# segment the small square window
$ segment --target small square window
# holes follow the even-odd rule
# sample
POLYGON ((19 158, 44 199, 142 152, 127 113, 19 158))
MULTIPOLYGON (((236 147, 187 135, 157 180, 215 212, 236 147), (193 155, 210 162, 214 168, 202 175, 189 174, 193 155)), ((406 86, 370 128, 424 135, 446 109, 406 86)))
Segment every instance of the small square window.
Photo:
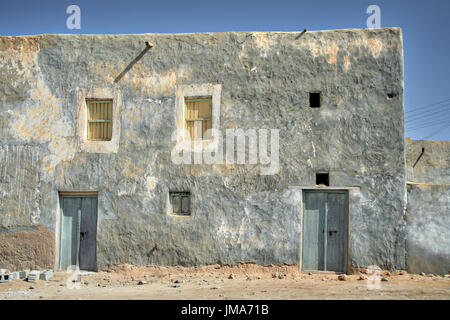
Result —
POLYGON ((191 213, 190 206, 191 200, 191 196, 190 192, 170 192, 170 195, 171 213, 177 215, 190 215, 191 213))
POLYGON ((321 104, 321 93, 319 92, 310 92, 309 95, 309 104, 311 108, 320 108, 321 104))
POLYGON ((104 100, 86 99, 87 111, 87 126, 88 124, 87 133, 87 139, 92 140, 109 141, 112 137, 112 100, 104 100))
POLYGON ((185 101, 186 109, 185 115, 186 129, 189 133, 191 139, 202 139, 209 138, 206 131, 211 129, 212 107, 212 97, 185 97, 185 101))
POLYGON ((329 186, 329 173, 316 173, 316 185, 322 185, 329 186))

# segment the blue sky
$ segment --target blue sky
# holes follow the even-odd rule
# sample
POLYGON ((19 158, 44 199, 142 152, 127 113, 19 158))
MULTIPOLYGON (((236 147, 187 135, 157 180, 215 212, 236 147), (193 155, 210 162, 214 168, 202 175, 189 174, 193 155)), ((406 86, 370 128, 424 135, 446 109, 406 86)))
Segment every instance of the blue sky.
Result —
POLYGON ((135 0, 117 1, 67 1, 63 0, 51 1, 44 0, 36 1, 13 0, 0 3, 0 35, 26 35, 48 33, 79 33, 92 34, 115 33, 125 34, 134 33, 174 33, 197 32, 248 31, 280 31, 321 30, 352 28, 366 28, 366 8, 373 3, 381 8, 381 27, 399 27, 403 28, 405 67, 405 106, 406 128, 405 136, 417 139, 427 138, 433 140, 450 140, 450 0, 409 1, 405 0, 376 1, 352 0, 322 0, 294 1, 279 0, 267 1, 263 0, 179 1, 168 0, 162 1, 139 1, 135 0), (81 7, 81 30, 69 30, 66 26, 67 17, 66 8, 73 3, 81 7))

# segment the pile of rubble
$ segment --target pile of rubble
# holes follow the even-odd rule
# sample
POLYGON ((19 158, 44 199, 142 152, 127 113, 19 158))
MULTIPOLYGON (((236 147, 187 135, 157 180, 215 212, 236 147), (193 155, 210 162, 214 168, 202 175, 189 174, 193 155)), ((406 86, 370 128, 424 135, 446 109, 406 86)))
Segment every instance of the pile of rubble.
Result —
POLYGON ((29 282, 36 282, 39 280, 48 280, 53 277, 53 270, 45 270, 41 272, 42 271, 36 270, 26 270, 11 272, 7 269, 0 269, 0 283, 8 282, 21 279, 25 279, 29 282))

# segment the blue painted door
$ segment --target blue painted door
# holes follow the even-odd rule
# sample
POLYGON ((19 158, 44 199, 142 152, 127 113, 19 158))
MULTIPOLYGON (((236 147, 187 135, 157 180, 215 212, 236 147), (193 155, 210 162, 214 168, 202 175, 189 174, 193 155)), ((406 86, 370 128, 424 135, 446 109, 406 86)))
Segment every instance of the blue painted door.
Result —
POLYGON ((304 191, 304 198, 303 226, 302 249, 302 269, 306 271, 309 270, 316 270, 346 272, 347 240, 347 193, 343 191, 304 191))
POLYGON ((97 218, 97 197, 89 196, 61 196, 61 232, 60 255, 60 268, 65 269, 72 265, 77 265, 82 270, 87 270, 96 271, 96 240, 97 218))

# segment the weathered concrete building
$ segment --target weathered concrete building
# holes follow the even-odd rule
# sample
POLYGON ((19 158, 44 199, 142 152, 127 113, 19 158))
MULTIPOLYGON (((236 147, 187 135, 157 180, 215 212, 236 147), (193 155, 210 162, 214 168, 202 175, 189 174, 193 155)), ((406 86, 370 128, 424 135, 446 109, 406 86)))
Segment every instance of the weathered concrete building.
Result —
POLYGON ((239 262, 255 262, 261 264, 300 264, 303 270, 351 271, 353 267, 375 265, 390 269, 406 269, 406 177, 403 96, 403 54, 401 30, 396 27, 376 30, 349 30, 302 32, 246 32, 187 34, 93 35, 47 35, 0 38, 0 266, 9 268, 44 267, 65 268, 73 263, 90 270, 118 263, 169 265, 233 264, 239 262), (177 143, 187 137, 173 133, 183 128, 204 144, 217 143, 225 155, 214 162, 196 161, 205 152, 204 145, 193 153, 189 163, 173 161, 177 143), (247 136, 246 144, 233 149, 225 134, 228 129, 242 129, 247 136), (217 130, 225 137, 208 136, 207 129, 217 130), (260 147, 267 141, 267 151, 260 147))
POLYGON ((429 141, 413 140, 406 138, 406 147, 407 191, 408 196, 406 217, 407 225, 406 258, 408 271, 415 273, 422 272, 436 274, 446 274, 450 272, 450 141, 429 141))

